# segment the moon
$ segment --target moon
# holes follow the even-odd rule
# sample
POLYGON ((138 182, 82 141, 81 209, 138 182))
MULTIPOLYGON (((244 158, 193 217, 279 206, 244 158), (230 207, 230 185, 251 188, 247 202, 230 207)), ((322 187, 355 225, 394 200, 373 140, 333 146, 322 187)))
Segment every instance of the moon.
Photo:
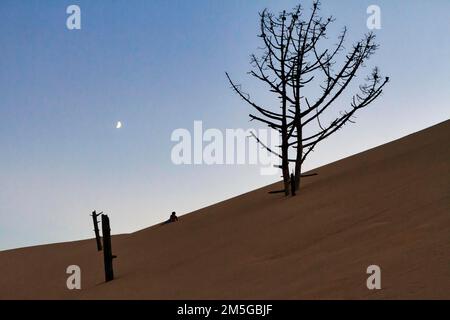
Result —
POLYGON ((120 122, 119 120, 116 124, 116 129, 120 129, 122 126, 121 120, 120 122))

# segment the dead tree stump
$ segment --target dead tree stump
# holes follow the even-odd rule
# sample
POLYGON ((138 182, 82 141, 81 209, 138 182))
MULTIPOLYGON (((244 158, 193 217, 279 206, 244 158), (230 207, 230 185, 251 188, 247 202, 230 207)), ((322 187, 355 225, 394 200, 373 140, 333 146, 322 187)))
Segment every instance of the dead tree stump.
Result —
POLYGON ((117 257, 112 254, 111 242, 110 225, 109 218, 106 214, 102 214, 101 219, 102 223, 103 243, 104 260, 105 276, 105 280, 106 282, 110 281, 114 279, 113 264, 113 259, 117 257))
POLYGON ((95 237, 96 237, 97 250, 100 251, 102 250, 102 246, 101 242, 99 229, 98 226, 99 221, 97 219, 98 216, 102 214, 102 212, 97 214, 95 210, 92 213, 93 222, 94 226, 95 237))

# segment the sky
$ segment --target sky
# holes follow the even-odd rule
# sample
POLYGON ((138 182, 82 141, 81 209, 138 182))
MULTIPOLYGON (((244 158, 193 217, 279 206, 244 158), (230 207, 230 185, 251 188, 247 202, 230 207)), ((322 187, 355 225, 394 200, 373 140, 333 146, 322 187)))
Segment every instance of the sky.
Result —
MULTIPOLYGON (((250 108, 232 92, 225 76, 225 70, 260 102, 270 100, 266 87, 248 76, 250 53, 258 53, 258 12, 265 8, 275 11, 289 10, 299 3, 308 9, 312 2, 300 0, 241 0, 63 1, 1 0, 0 8, 0 250, 26 246, 88 238, 93 236, 91 210, 103 211, 110 216, 113 234, 133 232, 165 220, 173 210, 181 215, 279 180, 278 176, 263 176, 258 165, 175 165, 171 159, 171 151, 175 144, 170 138, 175 129, 184 128, 193 133, 194 120, 202 121, 204 129, 262 128, 248 119, 250 108), (81 8, 81 30, 68 30, 66 7, 74 4, 81 8), (117 120, 122 122, 122 128, 116 129, 117 120)), ((367 6, 378 5, 381 10, 381 29, 375 31, 380 48, 370 60, 368 67, 377 65, 391 80, 380 99, 358 114, 356 123, 346 127, 320 145, 305 163, 305 169, 311 169, 388 142, 448 119, 450 111, 450 2, 446 0, 423 1, 417 0, 348 0, 340 1, 322 0, 322 15, 336 18, 332 28, 337 31, 347 25, 350 43, 367 33, 367 6)))

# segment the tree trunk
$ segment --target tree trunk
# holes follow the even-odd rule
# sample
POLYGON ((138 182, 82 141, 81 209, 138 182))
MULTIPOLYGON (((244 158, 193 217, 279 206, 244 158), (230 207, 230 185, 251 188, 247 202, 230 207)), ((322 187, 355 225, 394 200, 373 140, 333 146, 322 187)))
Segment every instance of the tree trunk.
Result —
POLYGON ((97 221, 98 214, 95 212, 97 211, 93 211, 92 215, 94 227, 94 230, 96 238, 97 250, 100 251, 102 250, 101 240, 98 225, 98 219, 97 221))
MULTIPOLYGON (((302 129, 302 124, 301 119, 299 116, 295 125, 296 125, 297 135, 297 151, 295 165, 295 184, 296 190, 299 190, 301 181, 301 169, 303 161, 303 145, 302 138, 303 140, 302 129)), ((300 103, 298 100, 298 107, 296 111, 296 112, 300 113, 301 111, 300 107, 300 103)), ((298 96, 300 94, 299 90, 298 92, 298 96)))
POLYGON ((290 178, 291 190, 291 195, 294 196, 296 195, 295 177, 294 174, 291 174, 290 178))
POLYGON ((283 174, 284 189, 285 195, 286 196, 288 196, 290 193, 290 178, 288 162, 283 160, 282 170, 283 174))
POLYGON ((109 218, 107 215, 101 215, 102 221, 103 245, 104 249, 104 262, 105 276, 105 280, 106 282, 110 281, 114 279, 113 264, 113 259, 117 257, 113 255, 112 254, 111 242, 110 227, 109 218))
MULTIPOLYGON (((300 158, 300 162, 298 158, 296 160, 295 171, 295 184, 296 190, 298 190, 300 189, 301 181, 301 168, 302 164, 301 157, 300 158)), ((302 153, 302 151, 300 151, 300 156, 302 153)), ((296 156, 298 157, 298 155, 296 156)), ((298 151, 297 152, 298 154, 298 151)))
POLYGON ((303 158, 303 153, 302 132, 302 128, 300 124, 297 127, 297 152, 295 164, 295 182, 296 190, 300 190, 301 178, 301 169, 303 161, 302 156, 303 158))

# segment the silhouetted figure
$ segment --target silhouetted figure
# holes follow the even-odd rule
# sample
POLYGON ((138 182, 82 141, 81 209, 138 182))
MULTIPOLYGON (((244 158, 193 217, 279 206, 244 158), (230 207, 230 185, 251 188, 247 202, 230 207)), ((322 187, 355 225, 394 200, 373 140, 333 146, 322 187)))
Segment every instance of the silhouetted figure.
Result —
POLYGON ((296 186, 295 181, 294 174, 291 174, 290 178, 291 190, 291 195, 294 196, 296 195, 296 186))
POLYGON ((171 223, 169 222, 174 222, 178 221, 178 217, 176 216, 176 212, 172 212, 171 216, 170 217, 168 222, 171 223))
POLYGON ((178 217, 176 216, 176 212, 172 212, 168 220, 165 221, 161 224, 163 225, 171 223, 176 222, 178 221, 178 217))

